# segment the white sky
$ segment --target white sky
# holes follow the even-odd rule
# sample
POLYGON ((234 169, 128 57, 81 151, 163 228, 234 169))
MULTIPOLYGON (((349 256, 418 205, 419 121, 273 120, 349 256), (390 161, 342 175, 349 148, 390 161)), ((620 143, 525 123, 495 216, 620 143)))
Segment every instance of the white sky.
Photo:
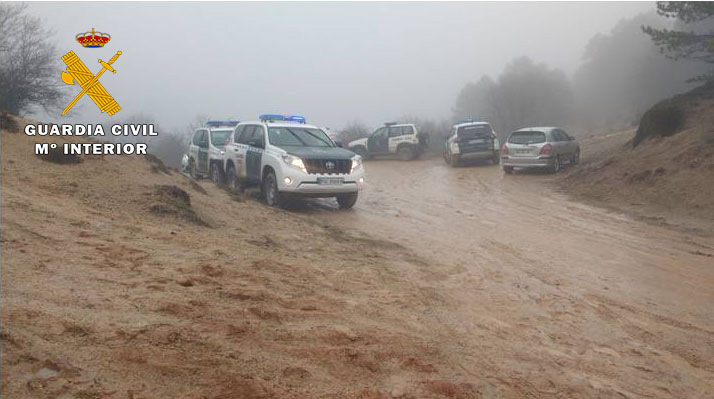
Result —
MULTIPOLYGON (((260 112, 301 113, 314 125, 341 127, 356 119, 374 125, 406 114, 432 118, 449 117, 456 96, 464 84, 488 73, 495 78, 511 59, 525 55, 571 74, 578 67, 586 42, 598 32, 608 33, 619 20, 656 8, 651 2, 615 2, 399 3, 102 3, 98 2, 66 3, 29 3, 28 12, 40 17, 55 33, 54 40, 61 55, 72 49, 95 74, 100 68, 97 59, 108 60, 119 49, 123 54, 114 65, 117 74, 105 73, 100 81, 123 108, 113 119, 140 113, 150 114, 165 128, 182 128, 199 113, 218 118, 255 119, 260 112), (84 49, 73 40, 76 34, 93 28, 113 36, 108 45, 101 49, 84 49)), ((47 120, 88 123, 107 120, 89 99, 84 97, 70 119, 48 116, 47 120)))

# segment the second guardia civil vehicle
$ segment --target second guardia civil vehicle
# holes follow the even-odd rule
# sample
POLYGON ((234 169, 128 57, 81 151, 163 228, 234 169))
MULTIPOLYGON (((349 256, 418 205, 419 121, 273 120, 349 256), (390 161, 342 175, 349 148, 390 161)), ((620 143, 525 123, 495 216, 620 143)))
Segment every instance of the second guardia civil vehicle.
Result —
POLYGON ((377 156, 392 155, 396 154, 402 160, 406 161, 414 159, 423 153, 427 144, 427 136, 419 133, 415 124, 411 124, 385 123, 384 126, 377 129, 368 137, 352 141, 348 145, 349 149, 362 156, 370 158, 377 156))
POLYGON ((204 127, 198 128, 195 132, 190 144, 187 156, 187 168, 192 178, 196 179, 208 175, 216 183, 221 183, 224 177, 223 160, 225 147, 228 137, 234 130, 239 121, 207 121, 204 127))
POLYGON ((351 208, 356 203, 359 191, 364 183, 364 172, 361 157, 351 151, 338 147, 322 129, 307 124, 304 117, 295 115, 289 116, 270 114, 263 114, 258 121, 244 122, 237 125, 226 146, 224 161, 227 184, 236 191, 250 185, 259 185, 268 206, 279 206, 286 197, 335 197, 340 207, 344 209, 351 208))

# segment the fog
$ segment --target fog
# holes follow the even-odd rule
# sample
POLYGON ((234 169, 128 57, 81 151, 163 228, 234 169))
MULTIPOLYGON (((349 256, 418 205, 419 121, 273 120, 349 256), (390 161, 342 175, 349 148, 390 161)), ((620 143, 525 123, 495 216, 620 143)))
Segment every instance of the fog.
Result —
MULTIPOLYGON (((27 11, 41 18, 55 33, 53 39, 61 56, 72 49, 95 74, 100 68, 95 59, 107 60, 118 51, 124 52, 114 65, 118 73, 105 73, 100 81, 123 108, 114 118, 137 114, 150 115, 165 128, 180 129, 200 115, 221 118, 253 119, 262 112, 302 113, 311 123, 339 127, 357 119, 372 126, 401 115, 417 115, 423 118, 450 118, 456 97, 467 82, 475 82, 483 75, 497 76, 512 59, 523 56, 573 75, 579 66, 588 41, 596 34, 609 32, 619 20, 655 9, 653 3, 202 3, 83 3, 31 3, 27 11), (74 40, 75 35, 93 28, 113 36, 108 45, 100 49, 83 49, 74 40)), ((98 116, 96 107, 85 97, 68 117, 46 116, 50 121, 109 122, 107 115, 98 116)))

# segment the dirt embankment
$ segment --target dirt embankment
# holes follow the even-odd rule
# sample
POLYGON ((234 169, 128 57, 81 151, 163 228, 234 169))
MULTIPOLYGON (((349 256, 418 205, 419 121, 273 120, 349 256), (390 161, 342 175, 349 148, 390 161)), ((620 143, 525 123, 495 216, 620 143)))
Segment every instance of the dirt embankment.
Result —
POLYGON ((562 180, 568 191, 581 198, 593 201, 600 205, 625 211, 652 222, 669 224, 698 231, 705 234, 714 234, 714 129, 714 85, 708 85, 661 102, 645 113, 637 131, 625 132, 630 136, 626 143, 617 139, 625 136, 620 135, 611 140, 584 141, 584 154, 590 144, 598 148, 598 156, 585 158, 582 166, 567 173, 562 180))
POLYGON ((269 208, 252 200, 232 196, 208 183, 199 186, 153 160, 137 156, 85 157, 78 163, 49 162, 31 154, 33 141, 21 133, 2 132, 2 396, 10 398, 300 398, 313 397, 367 398, 390 396, 429 397, 467 397, 475 390, 436 349, 449 333, 432 328, 428 333, 414 324, 417 317, 429 324, 430 312, 446 306, 437 291, 421 290, 422 282, 440 278, 429 265, 400 245, 295 214, 269 208))

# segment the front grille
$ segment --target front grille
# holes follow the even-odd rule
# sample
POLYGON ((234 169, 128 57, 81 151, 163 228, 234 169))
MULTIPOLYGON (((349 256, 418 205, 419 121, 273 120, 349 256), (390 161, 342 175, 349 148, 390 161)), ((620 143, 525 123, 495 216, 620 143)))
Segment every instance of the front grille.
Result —
POLYGON ((349 174, 351 170, 352 161, 348 159, 347 160, 325 159, 304 159, 303 161, 309 174, 349 174), (327 166, 333 166, 330 168, 327 166))

